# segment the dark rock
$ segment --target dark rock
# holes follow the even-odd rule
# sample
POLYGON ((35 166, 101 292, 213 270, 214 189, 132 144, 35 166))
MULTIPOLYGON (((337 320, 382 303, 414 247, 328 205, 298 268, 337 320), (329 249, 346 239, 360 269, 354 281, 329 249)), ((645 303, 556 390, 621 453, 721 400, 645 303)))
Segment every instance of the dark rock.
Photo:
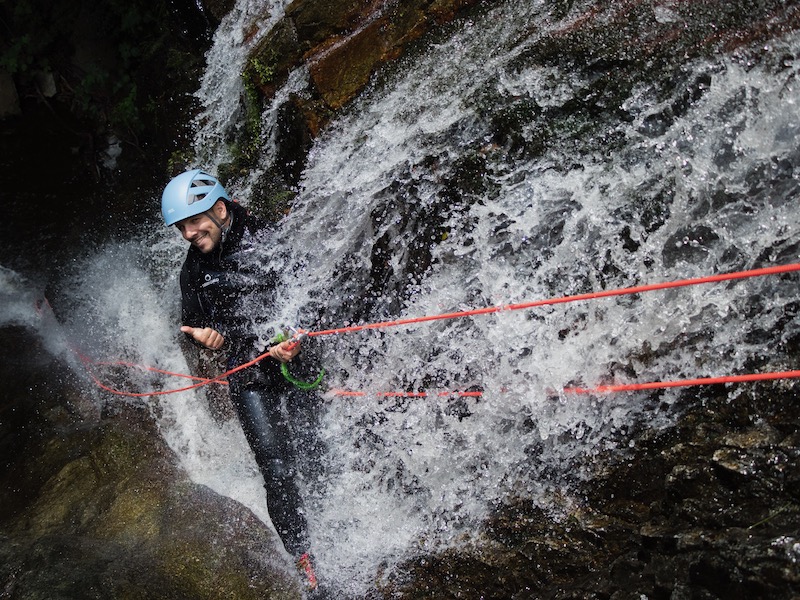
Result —
POLYGON ((19 98, 14 81, 8 72, 4 71, 0 71, 0 118, 4 118, 15 115, 19 115, 21 111, 19 102, 19 98))
POLYGON ((285 14, 294 23, 305 52, 335 37, 352 31, 381 11, 381 5, 371 0, 361 0, 357 2, 342 2, 338 0, 294 0, 286 9, 285 14))
POLYGON ((0 422, 0 443, 3 459, 0 471, 0 596, 11 598, 297 598, 299 593, 292 569, 271 529, 241 505, 189 480, 162 438, 146 407, 115 403, 101 413, 93 401, 84 399, 80 386, 61 360, 49 354, 26 328, 3 328, 3 339, 15 342, 15 356, 0 360, 0 373, 7 381, 0 422))
MULTIPOLYGON (((286 8, 284 16, 250 53, 243 75, 246 88, 259 91, 263 98, 271 98, 287 78, 291 70, 302 64, 308 65, 312 85, 303 93, 302 113, 307 123, 300 128, 315 137, 334 112, 348 103, 362 90, 381 66, 399 57, 409 45, 430 30, 436 24, 452 20, 465 8, 473 4, 475 0, 415 0, 411 3, 383 4, 368 2, 349 3, 336 0, 296 0, 286 8)), ((304 154, 296 164, 302 166, 306 160, 304 154)))
POLYGON ((563 504, 554 501, 552 511, 524 499, 509 500, 486 525, 485 541, 469 549, 416 558, 382 590, 382 598, 605 598, 722 599, 726 598, 795 599, 800 593, 800 543, 795 532, 800 509, 797 499, 796 470, 800 449, 796 432, 800 424, 795 393, 761 385, 752 391, 750 402, 740 402, 734 410, 725 396, 706 391, 702 398, 686 396, 687 409, 674 427, 656 434, 641 431, 630 454, 593 459, 594 478, 583 486, 584 502, 565 511, 563 504), (786 438, 780 430, 788 428, 794 432, 786 438))
POLYGON ((235 0, 202 0, 202 5, 207 13, 211 15, 217 22, 221 21, 223 17, 229 13, 235 5, 235 0))
POLYGON ((182 474, 145 413, 125 410, 96 429, 46 442, 40 453, 23 459, 26 467, 37 472, 35 479, 44 482, 35 497, 9 521, 3 521, 0 551, 0 580, 15 593, 10 597, 86 598, 161 597, 196 598, 290 598, 298 596, 290 564, 285 564, 272 531, 243 506, 193 483, 182 474))
POLYGON ((681 261, 690 263, 702 261, 708 254, 712 245, 719 239, 718 235, 709 227, 702 225, 688 225, 681 228, 668 238, 665 243, 662 254, 665 266, 670 267, 681 261))

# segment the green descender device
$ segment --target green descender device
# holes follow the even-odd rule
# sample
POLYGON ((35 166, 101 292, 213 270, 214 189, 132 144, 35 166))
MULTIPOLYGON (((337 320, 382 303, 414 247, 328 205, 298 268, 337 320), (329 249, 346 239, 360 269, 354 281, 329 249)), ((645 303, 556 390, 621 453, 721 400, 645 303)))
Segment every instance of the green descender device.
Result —
MULTIPOLYGON (((325 369, 321 368, 319 373, 315 379, 311 381, 303 381, 296 378, 289 372, 288 363, 280 363, 280 371, 285 379, 300 390, 307 391, 316 390, 319 386, 323 379, 325 374, 325 369)), ((293 338, 299 341, 303 339, 307 335, 292 327, 288 327, 283 330, 278 330, 274 336, 268 341, 269 345, 273 345, 292 340, 293 338), (290 330, 295 335, 289 336, 290 330)))

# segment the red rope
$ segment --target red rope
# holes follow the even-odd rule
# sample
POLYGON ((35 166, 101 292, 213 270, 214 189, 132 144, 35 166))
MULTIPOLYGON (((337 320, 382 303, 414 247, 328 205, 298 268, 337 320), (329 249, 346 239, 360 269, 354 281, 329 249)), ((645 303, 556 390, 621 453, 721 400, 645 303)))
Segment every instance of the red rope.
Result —
POLYGON ((566 387, 563 391, 567 393, 582 394, 605 393, 625 391, 637 391, 692 386, 749 382, 770 380, 800 378, 800 369, 790 371, 759 373, 729 376, 714 377, 652 382, 635 384, 604 385, 591 388, 573 387, 566 387))
MULTIPOLYGON (((192 379, 199 380, 196 384, 179 388, 157 391, 137 393, 119 390, 106 385, 95 375, 90 366, 104 363, 93 361, 77 352, 79 358, 85 365, 90 376, 93 380, 100 388, 113 394, 128 397, 144 397, 166 395, 185 391, 189 391, 212 383, 225 384, 228 382, 222 381, 232 374, 254 365, 269 356, 269 351, 252 360, 227 371, 214 378, 209 379, 174 373, 170 373, 150 367, 145 367, 146 369, 156 371, 192 379)), ((121 362, 108 364, 126 364, 121 362)))
MULTIPOLYGON (((563 392, 567 394, 598 394, 628 391, 638 391, 692 386, 751 382, 771 380, 800 378, 800 369, 790 371, 759 373, 739 375, 651 382, 634 384, 612 384, 586 388, 573 386, 562 388, 563 392)), ((477 391, 401 392, 379 392, 372 394, 376 397, 426 398, 431 397, 480 397, 484 395, 484 391, 477 391)), ((371 394, 367 392, 335 389, 328 391, 330 395, 342 397, 365 397, 371 394)))
POLYGON ((544 306, 615 296, 634 294, 657 290, 661 290, 717 282, 728 281, 760 276, 800 271, 800 263, 763 268, 711 276, 616 289, 541 300, 524 303, 495 306, 472 310, 366 324, 312 332, 307 332, 308 337, 347 333, 359 331, 406 325, 438 320, 451 319, 486 314, 527 309, 544 306))
MULTIPOLYGON (((487 307, 479 309, 388 321, 318 331, 302 332, 309 337, 340 334, 441 320, 527 309, 544 306, 668 289, 800 271, 800 263, 762 268, 723 274, 608 290, 583 294, 553 298, 523 303, 487 307)), ((253 365, 270 356, 267 352, 212 379, 164 371, 155 368, 121 362, 95 362, 79 354, 93 380, 101 388, 113 394, 131 397, 157 396, 192 390, 212 383, 223 384, 228 376, 253 365), (121 391, 105 385, 92 372, 90 365, 119 365, 135 367, 171 375, 197 380, 196 384, 180 388, 152 392, 138 393, 121 391)), ((564 387, 565 393, 602 393, 653 389, 721 383, 729 383, 798 377, 798 370, 779 373, 768 373, 712 378, 690 379, 677 381, 598 386, 594 388, 564 387)), ((432 395, 425 392, 381 392, 378 396, 411 397, 425 397, 432 395)), ((480 396, 483 392, 439 392, 437 396, 480 396)), ((366 392, 350 392, 343 390, 333 390, 334 395, 347 396, 366 396, 366 392)))
POLYGON ((228 385, 228 382, 217 378, 212 379, 169 371, 149 366, 122 361, 94 361, 82 356, 82 360, 90 362, 97 366, 122 366, 134 369, 138 369, 176 377, 183 378, 210 383, 217 383, 223 385, 228 385))
MULTIPOLYGON (((481 397, 484 392, 480 391, 444 391, 435 393, 422 391, 416 392, 401 391, 399 392, 378 392, 374 394, 377 397, 393 397, 414 398, 439 397, 450 397, 454 396, 461 397, 481 397)), ((371 395, 367 392, 361 391, 352 391, 341 389, 334 389, 327 392, 332 395, 343 397, 363 397, 371 395)))

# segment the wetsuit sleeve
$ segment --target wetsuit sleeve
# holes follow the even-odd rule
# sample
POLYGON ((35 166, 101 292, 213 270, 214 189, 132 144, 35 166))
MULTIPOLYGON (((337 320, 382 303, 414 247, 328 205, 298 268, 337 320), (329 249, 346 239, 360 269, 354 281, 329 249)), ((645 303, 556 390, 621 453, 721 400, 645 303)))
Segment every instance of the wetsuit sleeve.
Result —
POLYGON ((206 327, 211 326, 208 321, 199 298, 199 294, 192 284, 188 268, 185 264, 180 273, 181 303, 181 324, 196 327, 206 327))

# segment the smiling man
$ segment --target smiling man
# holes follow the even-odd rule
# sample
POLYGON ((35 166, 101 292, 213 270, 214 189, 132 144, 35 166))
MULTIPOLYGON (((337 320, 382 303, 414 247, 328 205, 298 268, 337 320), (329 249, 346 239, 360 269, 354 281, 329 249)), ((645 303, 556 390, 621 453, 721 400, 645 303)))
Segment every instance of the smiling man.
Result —
POLYGON ((231 219, 226 206, 222 200, 217 200, 211 209, 202 214, 184 219, 175 224, 185 239, 198 249, 202 253, 207 254, 219 243, 223 229, 229 228, 231 219))
MULTIPOLYGON (((166 225, 175 226, 190 245, 180 275, 182 302, 182 331, 198 345, 209 350, 227 352, 229 369, 249 361, 262 353, 264 349, 253 330, 256 319, 269 312, 269 306, 274 300, 274 278, 265 275, 258 259, 260 248, 269 247, 269 233, 262 224, 237 203, 233 202, 217 179, 204 171, 196 169, 182 173, 169 182, 162 195, 162 212, 166 225)), ((314 590, 317 586, 308 551, 307 526, 296 481, 295 436, 301 435, 289 411, 307 410, 310 405, 308 392, 295 386, 280 365, 299 358, 300 345, 285 341, 268 347, 271 359, 262 361, 229 377, 230 395, 243 429, 264 479, 270 517, 288 552, 294 556, 309 588, 314 590)))

